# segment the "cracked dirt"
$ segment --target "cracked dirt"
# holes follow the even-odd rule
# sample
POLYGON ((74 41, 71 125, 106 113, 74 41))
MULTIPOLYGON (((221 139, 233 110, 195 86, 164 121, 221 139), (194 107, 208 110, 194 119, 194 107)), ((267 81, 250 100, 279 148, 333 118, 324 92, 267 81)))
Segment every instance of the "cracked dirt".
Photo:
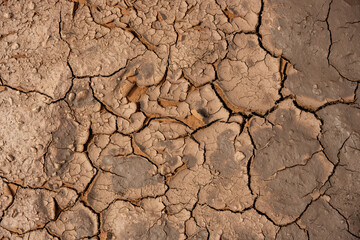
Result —
POLYGON ((360 239, 360 0, 352 0, 102 0, 0 0, 0 240, 19 239, 43 240, 52 239, 103 239, 212 239, 341 240, 360 239))

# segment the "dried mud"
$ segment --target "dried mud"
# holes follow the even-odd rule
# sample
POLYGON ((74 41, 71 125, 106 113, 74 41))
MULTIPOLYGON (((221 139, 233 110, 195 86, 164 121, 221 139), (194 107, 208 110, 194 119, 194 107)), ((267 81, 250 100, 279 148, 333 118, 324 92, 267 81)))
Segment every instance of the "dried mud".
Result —
POLYGON ((31 240, 64 239, 110 240, 115 239, 208 239, 345 240, 360 239, 360 2, 356 0, 155 0, 0 0, 0 240, 27 239, 31 240))

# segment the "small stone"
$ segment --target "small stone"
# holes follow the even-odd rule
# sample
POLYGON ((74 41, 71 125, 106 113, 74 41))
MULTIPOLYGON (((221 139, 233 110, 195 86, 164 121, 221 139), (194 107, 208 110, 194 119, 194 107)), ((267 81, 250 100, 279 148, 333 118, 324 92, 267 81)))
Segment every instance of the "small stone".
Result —
POLYGON ((244 159, 245 157, 244 153, 240 152, 236 152, 235 155, 235 159, 236 161, 240 161, 244 159))
POLYGON ((75 151, 75 148, 74 144, 70 144, 68 147, 70 150, 75 151))
POLYGON ((33 10, 35 7, 34 3, 32 2, 30 2, 28 6, 30 10, 33 10))
POLYGON ((330 202, 331 199, 329 195, 324 195, 323 198, 325 201, 330 202))
POLYGON ((12 43, 11 49, 14 50, 18 49, 19 48, 19 44, 15 43, 13 45, 12 43))
POLYGON ((13 155, 9 154, 8 154, 6 158, 7 160, 11 162, 14 161, 15 157, 13 155))
POLYGON ((74 93, 70 93, 68 97, 70 101, 74 101, 75 99, 75 94, 74 93))
POLYGON ((86 90, 83 90, 79 92, 78 93, 77 95, 78 99, 85 99, 88 93, 86 90))
POLYGON ((39 105, 38 107, 36 107, 32 108, 32 112, 39 112, 41 108, 39 105))

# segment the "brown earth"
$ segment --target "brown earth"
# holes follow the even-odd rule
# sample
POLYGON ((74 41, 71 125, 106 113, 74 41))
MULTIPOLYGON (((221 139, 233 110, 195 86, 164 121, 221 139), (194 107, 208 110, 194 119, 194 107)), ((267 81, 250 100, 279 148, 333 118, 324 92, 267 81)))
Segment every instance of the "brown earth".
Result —
POLYGON ((0 0, 0 239, 63 240, 82 239, 160 239, 319 240, 360 239, 360 0, 111 0, 0 0))

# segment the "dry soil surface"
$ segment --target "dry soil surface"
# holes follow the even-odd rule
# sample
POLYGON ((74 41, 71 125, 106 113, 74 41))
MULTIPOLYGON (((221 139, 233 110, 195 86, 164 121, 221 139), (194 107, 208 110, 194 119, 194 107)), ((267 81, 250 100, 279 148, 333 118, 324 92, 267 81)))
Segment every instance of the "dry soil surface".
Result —
POLYGON ((51 239, 87 239, 96 240, 130 239, 175 240, 179 239, 302 240, 352 240, 360 237, 360 0, 62 0, 0 0, 0 239, 46 240, 51 239))

